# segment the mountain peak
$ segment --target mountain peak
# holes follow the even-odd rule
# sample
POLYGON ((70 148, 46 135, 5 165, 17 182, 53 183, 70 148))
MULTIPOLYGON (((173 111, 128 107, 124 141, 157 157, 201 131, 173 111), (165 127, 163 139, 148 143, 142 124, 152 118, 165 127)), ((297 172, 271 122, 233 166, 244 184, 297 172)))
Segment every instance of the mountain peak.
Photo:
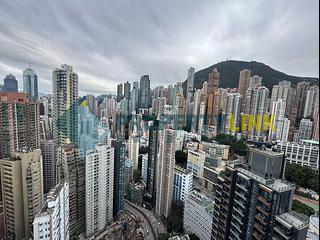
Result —
MULTIPOLYGON (((197 89, 202 88, 203 81, 207 81, 209 74, 213 68, 217 68, 220 73, 220 87, 225 88, 238 88, 239 72, 244 69, 249 69, 252 71, 252 75, 258 75, 262 77, 262 84, 267 87, 271 92, 273 85, 277 85, 279 82, 284 80, 291 81, 292 86, 295 86, 298 82, 305 81, 311 82, 311 84, 319 85, 319 78, 305 77, 301 77, 289 75, 274 69, 267 65, 263 63, 255 61, 249 61, 231 60, 227 60, 215 64, 208 67, 204 69, 200 70, 195 73, 194 86, 197 89)), ((185 89, 186 80, 183 84, 185 89)))

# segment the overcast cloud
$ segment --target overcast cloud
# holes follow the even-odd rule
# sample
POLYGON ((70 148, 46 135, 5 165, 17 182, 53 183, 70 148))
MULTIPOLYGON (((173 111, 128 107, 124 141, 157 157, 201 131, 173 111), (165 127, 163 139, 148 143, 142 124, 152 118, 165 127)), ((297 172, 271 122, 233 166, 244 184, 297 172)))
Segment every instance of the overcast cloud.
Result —
POLYGON ((193 66, 198 70, 230 57, 237 60, 254 60, 263 62, 276 69, 292 75, 319 77, 319 0, 290 0, 214 1, 170 0, 166 1, 136 0, 104 0, 94 1, 82 0, 55 1, 40 0, 10 0, 0 2, 0 79, 4 78, 6 74, 13 73, 19 80, 19 87, 22 87, 22 71, 31 63, 39 78, 39 90, 43 92, 51 92, 51 71, 63 63, 71 64, 79 76, 79 85, 81 93, 90 92, 98 94, 109 92, 115 92, 117 83, 128 81, 138 81, 141 75, 150 74, 152 87, 177 82, 185 79, 189 66, 193 66))

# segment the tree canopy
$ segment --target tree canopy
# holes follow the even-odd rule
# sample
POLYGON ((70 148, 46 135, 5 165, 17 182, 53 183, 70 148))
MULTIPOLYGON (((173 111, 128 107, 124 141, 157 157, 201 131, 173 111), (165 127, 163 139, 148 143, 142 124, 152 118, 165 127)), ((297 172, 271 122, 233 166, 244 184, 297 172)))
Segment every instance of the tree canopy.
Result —
POLYGON ((181 234, 184 232, 183 227, 183 214, 184 210, 183 205, 182 203, 174 202, 173 202, 171 206, 171 211, 169 216, 168 217, 166 226, 168 232, 181 233, 181 234))
POLYGON ((311 189, 319 193, 319 174, 315 173, 310 167, 298 165, 299 164, 294 164, 286 163, 285 174, 286 180, 287 180, 294 183, 299 186, 306 188, 311 189))
POLYGON ((218 134, 215 138, 214 140, 221 144, 225 145, 229 145, 231 153, 233 153, 237 154, 241 156, 246 156, 246 155, 248 152, 248 147, 244 140, 237 140, 234 136, 226 134, 218 134))
POLYGON ((315 210, 311 207, 297 200, 293 200, 292 209, 294 211, 298 213, 304 214, 308 216, 314 215, 315 214, 315 210))

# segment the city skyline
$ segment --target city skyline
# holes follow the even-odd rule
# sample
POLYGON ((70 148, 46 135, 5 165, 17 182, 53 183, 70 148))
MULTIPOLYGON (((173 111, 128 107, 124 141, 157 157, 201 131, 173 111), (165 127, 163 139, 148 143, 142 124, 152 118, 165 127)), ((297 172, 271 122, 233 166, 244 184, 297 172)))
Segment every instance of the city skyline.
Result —
POLYGON ((164 2, 148 4, 139 3, 134 6, 127 3, 108 2, 108 5, 93 3, 74 4, 70 3, 61 4, 57 2, 48 4, 32 2, 25 3, 17 1, 5 2, 0 11, 0 16, 7 21, 0 24, 1 43, 0 74, 3 79, 9 72, 16 77, 22 90, 22 71, 27 68, 29 63, 39 78, 39 92, 51 92, 52 70, 64 63, 72 65, 79 75, 79 92, 101 94, 108 92, 116 93, 116 84, 127 81, 131 82, 138 81, 141 75, 150 74, 151 87, 185 80, 187 76, 187 69, 191 66, 195 67, 196 71, 228 58, 249 61, 254 60, 265 63, 288 74, 294 75, 319 77, 318 34, 318 1, 312 1, 307 4, 303 1, 277 4, 253 1, 248 1, 240 5, 233 1, 226 3, 208 2, 196 3, 190 2, 186 4, 164 2), (296 14, 302 17, 297 21, 296 14), (37 14, 31 14, 38 9, 37 14), (263 14, 259 9, 264 9, 263 14), (19 11, 23 8, 24 12, 19 11))
POLYGON ((84 2, 76 0, 47 2, 13 0, 4 3, 0 11, 0 18, 7 22, 0 25, 0 83, 0 240, 30 239, 99 240, 105 239, 162 240, 225 240, 229 239, 276 240, 284 239, 301 240, 319 240, 319 77, 306 77, 319 74, 319 58, 314 26, 318 25, 319 11, 313 8, 320 4, 313 0, 309 1, 295 0, 289 4, 259 0, 229 1, 143 1, 84 2))

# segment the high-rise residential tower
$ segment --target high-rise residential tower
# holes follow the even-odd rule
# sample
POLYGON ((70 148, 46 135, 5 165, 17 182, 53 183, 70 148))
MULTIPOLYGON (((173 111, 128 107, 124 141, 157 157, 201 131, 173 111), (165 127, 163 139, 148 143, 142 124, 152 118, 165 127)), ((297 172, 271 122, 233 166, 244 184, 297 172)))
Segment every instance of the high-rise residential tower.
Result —
POLYGON ((70 239, 74 239, 85 231, 85 162, 81 155, 80 149, 73 144, 66 144, 59 147, 57 153, 58 177, 57 182, 67 181, 69 188, 69 225, 70 239))
POLYGON ((289 94, 291 93, 290 89, 291 82, 287 81, 280 81, 278 85, 274 85, 272 89, 271 97, 270 102, 270 110, 272 110, 272 108, 273 102, 274 102, 280 99, 287 104, 289 97, 289 101, 290 99, 289 94))
POLYGON ((206 102, 204 101, 200 103, 199 114, 198 132, 198 134, 200 134, 201 136, 202 129, 205 124, 206 118, 206 102))
POLYGON ((194 190, 187 196, 184 202, 184 210, 183 227, 186 233, 195 234, 199 239, 204 240, 211 240, 211 233, 213 216, 214 202, 212 199, 194 190))
POLYGON ((114 173, 113 194, 113 217, 117 217, 120 212, 123 211, 124 198, 125 188, 124 184, 125 158, 125 146, 122 140, 118 139, 116 140, 112 140, 112 146, 114 150, 114 173))
POLYGON ((6 92, 18 92, 18 81, 16 79, 14 75, 10 74, 9 74, 4 78, 4 82, 3 91, 6 92))
POLYGON ((191 171, 182 167, 175 165, 174 170, 174 174, 173 193, 173 201, 181 201, 183 202, 190 192, 191 192, 193 184, 193 175, 191 171))
POLYGON ((155 119, 152 126, 150 126, 149 131, 149 141, 147 171, 146 191, 145 202, 146 206, 150 209, 151 209, 155 206, 156 202, 156 189, 157 187, 156 182, 158 177, 157 174, 157 164, 159 148, 159 121, 155 119))
POLYGON ((216 119, 214 106, 218 104, 215 103, 219 102, 219 97, 217 92, 219 85, 219 80, 220 74, 217 70, 216 68, 213 68, 209 75, 208 82, 208 88, 207 111, 207 125, 211 126, 212 125, 216 125, 217 123, 217 119, 216 119))
POLYGON ((43 202, 42 158, 40 149, 32 151, 26 150, 12 154, 10 158, 0 160, 3 199, 5 218, 5 225, 6 239, 28 239, 33 237, 33 221, 36 214, 41 210, 43 202))
POLYGON ((285 118, 285 114, 286 102, 284 102, 281 98, 272 102, 271 113, 271 120, 269 130, 269 140, 274 141, 278 141, 282 139, 283 139, 282 134, 283 134, 283 130, 285 118))
POLYGON ((305 140, 310 140, 312 135, 313 121, 312 121, 309 119, 304 119, 304 118, 300 121, 298 137, 298 141, 305 140))
POLYGON ((169 214, 173 197, 174 168, 175 164, 175 148, 176 134, 174 130, 170 129, 165 129, 160 132, 159 155, 157 166, 157 179, 156 206, 155 211, 158 216, 164 216, 166 219, 169 215, 169 214))
POLYGON ((55 146, 53 140, 42 140, 40 145, 43 161, 42 160, 43 166, 43 178, 44 194, 48 193, 51 189, 51 188, 55 186, 56 182, 55 180, 56 178, 56 172, 55 151, 55 146))
POLYGON ((319 141, 319 107, 317 107, 314 109, 313 116, 313 128, 312 139, 316 141, 319 141))
POLYGON ((53 137, 55 144, 60 145, 67 143, 77 143, 78 139, 78 75, 73 70, 71 66, 64 64, 60 68, 56 68, 53 72, 53 133, 53 137))
POLYGON ((112 221, 113 217, 113 190, 114 178, 113 180, 114 172, 114 149, 110 145, 106 144, 98 144, 95 149, 87 152, 86 157, 86 167, 85 171, 86 179, 86 193, 85 191, 86 199, 86 236, 89 237, 95 234, 100 232, 112 221))
POLYGON ((179 95, 183 96, 183 92, 182 83, 180 82, 176 82, 178 83, 174 84, 173 91, 173 95, 172 104, 175 105, 176 103, 176 99, 178 92, 179 94, 179 95))
POLYGON ((198 127, 199 121, 200 115, 199 117, 200 111, 200 107, 202 96, 202 90, 197 90, 194 95, 193 111, 192 118, 192 126, 191 131, 195 133, 198 132, 198 127))
POLYGON ((244 69, 240 71, 238 87, 238 91, 241 95, 241 97, 245 98, 246 92, 248 90, 251 76, 251 70, 245 69, 244 69))
POLYGON ((140 104, 140 108, 149 108, 150 102, 150 82, 149 75, 143 75, 140 79, 140 90, 139 94, 140 104))
POLYGON ((307 94, 307 92, 310 87, 310 82, 306 82, 304 81, 298 83, 296 89, 296 96, 295 103, 296 111, 295 111, 298 117, 302 117, 304 112, 305 105, 307 94))
POLYGON ((29 99, 29 101, 34 102, 38 100, 38 78, 37 76, 31 68, 28 68, 23 71, 23 91, 28 95, 29 99))
POLYGON ((6 92, 0 92, 0 159, 3 158, 10 157, 11 154, 24 148, 31 149, 40 149, 40 130, 39 123, 40 125, 39 114, 39 103, 30 103, 26 94, 22 93, 6 92))
POLYGON ((257 87, 261 87, 262 85, 262 77, 258 76, 259 75, 255 75, 251 77, 250 80, 249 84, 249 88, 257 87))
POLYGON ((131 84, 127 81, 128 82, 124 83, 124 98, 126 98, 128 100, 132 99, 131 98, 131 84))
POLYGON ((190 102, 190 104, 193 100, 194 81, 195 69, 192 67, 190 67, 188 71, 187 86, 187 92, 186 90, 187 94, 186 94, 187 96, 187 102, 190 102))
POLYGON ((313 114, 314 109, 318 107, 319 105, 319 87, 317 86, 311 86, 307 92, 305 104, 303 117, 305 118, 307 117, 311 117, 313 114))
POLYGON ((220 74, 216 68, 213 68, 209 75, 208 82, 208 94, 213 93, 218 90, 219 84, 219 82, 220 74))
POLYGON ((123 97, 123 84, 121 83, 117 85, 117 102, 121 101, 121 100, 123 97))
POLYGON ((41 210, 35 217, 33 224, 33 231, 34 239, 41 239, 45 240, 54 239, 60 239, 69 240, 69 187, 67 182, 61 182, 51 189, 47 196, 46 195, 45 203, 41 210))
POLYGON ((308 224, 307 219, 303 219, 291 213, 293 197, 295 187, 292 183, 282 180, 285 165, 284 160, 283 153, 266 150, 250 149, 248 165, 236 164, 226 167, 225 176, 223 177, 219 176, 215 197, 215 201, 211 239, 254 239, 258 240, 263 239, 305 239, 307 234, 308 224))
POLYGON ((140 142, 140 137, 136 135, 131 135, 129 139, 128 150, 128 157, 133 163, 133 169, 136 170, 138 169, 139 150, 140 142))
POLYGON ((234 135, 239 131, 240 123, 240 110, 241 106, 240 105, 241 101, 241 97, 240 93, 228 93, 227 95, 226 114, 226 118, 224 130, 225 133, 234 135))
POLYGON ((185 101, 182 93, 178 92, 176 97, 175 98, 175 103, 173 107, 173 123, 174 129, 179 130, 177 129, 182 129, 185 123, 185 101))
POLYGON ((247 120, 246 118, 247 126, 247 131, 249 140, 254 140, 258 141, 263 139, 265 130, 265 126, 264 122, 265 118, 265 113, 266 115, 269 105, 269 100, 268 96, 270 91, 265 87, 254 87, 248 89, 246 94, 245 105, 245 114, 247 114, 247 120))
POLYGON ((130 109, 131 113, 133 111, 137 111, 137 109, 139 106, 139 82, 133 82, 133 87, 131 93, 131 105, 130 109))

